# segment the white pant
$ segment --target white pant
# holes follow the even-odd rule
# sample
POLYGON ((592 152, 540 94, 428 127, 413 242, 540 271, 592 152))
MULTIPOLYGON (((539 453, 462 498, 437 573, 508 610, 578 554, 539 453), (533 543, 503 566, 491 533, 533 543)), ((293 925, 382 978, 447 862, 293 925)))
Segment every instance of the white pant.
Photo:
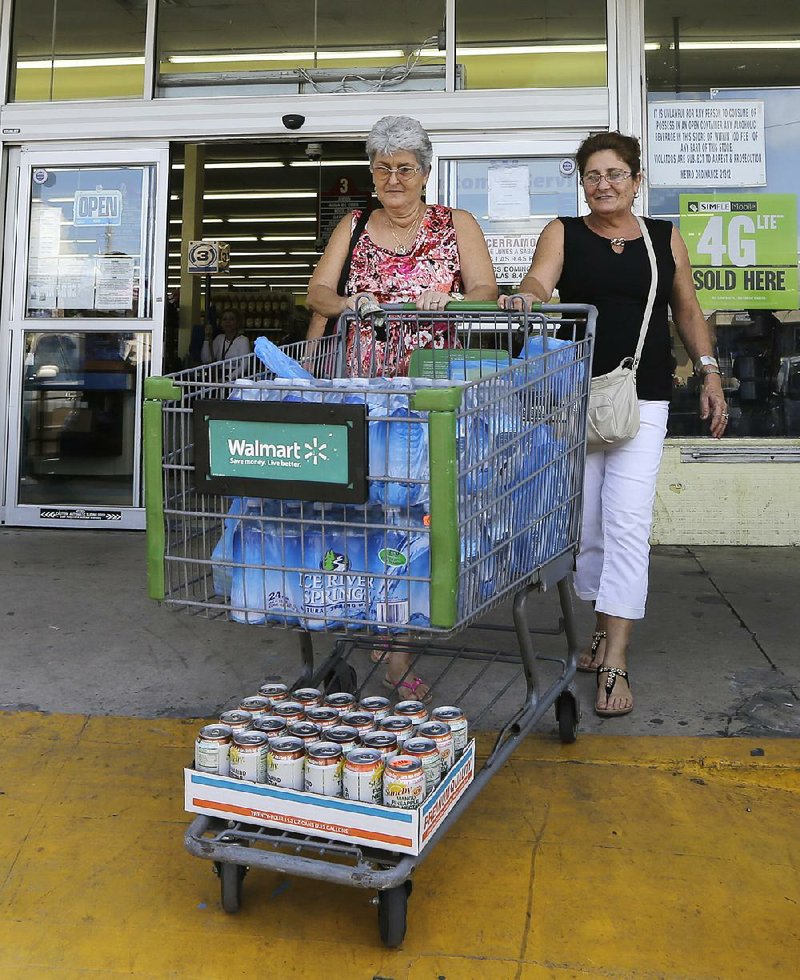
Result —
POLYGON ((597 612, 633 620, 644 618, 648 587, 649 541, 657 477, 666 429, 669 404, 665 401, 640 401, 640 429, 635 438, 613 450, 592 452, 587 455, 584 484, 582 537, 576 564, 575 591, 581 599, 594 601, 597 612))

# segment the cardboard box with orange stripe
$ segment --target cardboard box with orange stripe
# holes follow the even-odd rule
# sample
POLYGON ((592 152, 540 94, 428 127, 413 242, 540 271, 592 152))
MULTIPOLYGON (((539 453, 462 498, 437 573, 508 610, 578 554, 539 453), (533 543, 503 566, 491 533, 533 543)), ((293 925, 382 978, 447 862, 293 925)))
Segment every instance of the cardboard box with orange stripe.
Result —
POLYGON ((185 806, 188 811, 257 825, 364 845, 368 847, 415 855, 419 854, 443 822, 474 777, 475 763, 475 744, 472 740, 437 788, 418 810, 406 810, 285 789, 267 784, 257 784, 185 768, 185 806))

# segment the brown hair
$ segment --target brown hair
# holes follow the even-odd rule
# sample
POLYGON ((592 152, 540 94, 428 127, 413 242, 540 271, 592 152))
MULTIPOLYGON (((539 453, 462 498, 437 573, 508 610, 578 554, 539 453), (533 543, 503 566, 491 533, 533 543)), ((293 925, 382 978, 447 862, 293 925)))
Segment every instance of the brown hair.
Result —
POLYGON ((641 170, 640 155, 641 151, 639 141, 636 137, 624 135, 617 131, 612 131, 594 134, 583 141, 577 151, 575 157, 579 172, 582 178, 589 157, 595 153, 606 150, 612 151, 625 161, 633 176, 637 176, 641 170))

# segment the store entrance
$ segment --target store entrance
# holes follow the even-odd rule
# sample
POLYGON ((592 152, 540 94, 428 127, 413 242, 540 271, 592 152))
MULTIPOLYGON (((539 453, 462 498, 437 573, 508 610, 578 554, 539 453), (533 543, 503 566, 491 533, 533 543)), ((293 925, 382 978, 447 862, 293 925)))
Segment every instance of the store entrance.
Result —
POLYGON ((372 184, 363 141, 294 140, 281 142, 255 141, 173 145, 170 178, 168 301, 165 336, 165 371, 200 364, 205 337, 219 334, 223 312, 233 311, 240 329, 250 342, 264 334, 277 343, 289 343, 304 338, 310 317, 305 304, 308 281, 335 225, 348 211, 370 205, 372 184), (208 274, 191 271, 191 243, 202 240, 228 244, 230 259, 228 270, 208 274))

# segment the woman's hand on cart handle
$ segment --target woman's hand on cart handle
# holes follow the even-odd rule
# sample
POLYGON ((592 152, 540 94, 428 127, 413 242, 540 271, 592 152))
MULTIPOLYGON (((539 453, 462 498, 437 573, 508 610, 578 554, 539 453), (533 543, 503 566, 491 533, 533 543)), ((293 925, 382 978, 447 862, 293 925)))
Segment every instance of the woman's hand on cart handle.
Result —
POLYGON ((721 378, 718 372, 706 374, 700 394, 700 419, 710 419, 710 435, 715 438, 722 438, 728 423, 728 409, 721 384, 721 378))
POLYGON ((518 293, 511 295, 501 295, 498 299, 498 307, 502 309, 506 309, 522 311, 528 311, 541 301, 535 294, 526 292, 527 293, 518 293))
POLYGON ((417 298, 415 304, 416 309, 423 310, 443 310, 451 301, 451 297, 449 292, 444 292, 432 289, 426 289, 417 298))

